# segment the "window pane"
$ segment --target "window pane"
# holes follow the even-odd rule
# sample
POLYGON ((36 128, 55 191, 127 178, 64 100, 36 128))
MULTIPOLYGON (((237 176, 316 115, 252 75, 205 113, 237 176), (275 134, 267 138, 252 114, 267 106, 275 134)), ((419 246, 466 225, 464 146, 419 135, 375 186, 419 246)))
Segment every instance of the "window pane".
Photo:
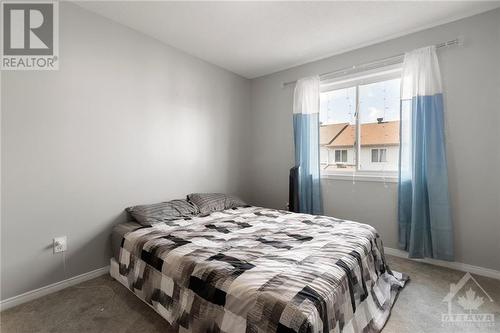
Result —
POLYGON ((387 153, 387 149, 380 149, 379 160, 381 162, 387 162, 386 153, 387 153))
POLYGON ((373 149, 371 150, 372 154, 372 162, 378 162, 378 149, 373 149))
MULTIPOLYGON (((320 146, 326 150, 321 150, 321 154, 327 154, 327 150, 334 158, 334 163, 329 163, 321 168, 326 171, 352 171, 355 169, 354 150, 354 146, 356 122, 355 114, 356 110, 356 86, 343 89, 335 90, 321 93, 320 102, 320 146)), ((322 162, 325 159, 321 158, 322 162)))
POLYGON ((336 150, 335 153, 335 162, 340 162, 340 153, 342 153, 338 150, 336 150))
POLYGON ((383 171, 397 171, 399 163, 399 147, 400 141, 399 137, 400 119, 400 78, 359 86, 360 133, 361 137, 360 164, 360 170, 383 171))

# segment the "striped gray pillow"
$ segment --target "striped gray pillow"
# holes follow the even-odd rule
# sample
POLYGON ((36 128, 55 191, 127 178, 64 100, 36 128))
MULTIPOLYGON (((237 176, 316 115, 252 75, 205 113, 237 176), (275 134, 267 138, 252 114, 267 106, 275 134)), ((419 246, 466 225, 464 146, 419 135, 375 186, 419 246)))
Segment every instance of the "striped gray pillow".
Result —
POLYGON ((179 219, 192 217, 199 214, 197 207, 186 200, 178 199, 170 201, 146 205, 139 205, 126 208, 127 213, 131 215, 133 219, 142 225, 149 226, 158 223, 167 222, 179 219))
POLYGON ((187 196, 188 201, 194 204, 199 210, 200 214, 206 215, 216 211, 221 211, 227 209, 243 206, 247 206, 247 204, 240 199, 234 196, 227 195, 222 193, 192 193, 187 196))

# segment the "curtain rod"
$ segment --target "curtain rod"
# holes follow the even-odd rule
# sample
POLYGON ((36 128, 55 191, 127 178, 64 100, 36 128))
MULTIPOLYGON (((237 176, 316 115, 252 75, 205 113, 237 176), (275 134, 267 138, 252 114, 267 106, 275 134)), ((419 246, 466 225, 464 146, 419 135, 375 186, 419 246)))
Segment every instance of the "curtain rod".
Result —
MULTIPOLYGON (((403 61, 404 57, 404 53, 397 55, 376 60, 371 62, 355 65, 337 70, 320 74, 319 75, 321 80, 338 76, 346 75, 353 72, 364 70, 374 69, 391 65, 394 65, 403 61)), ((442 48, 454 45, 463 45, 463 37, 458 37, 458 38, 441 43, 435 44, 436 48, 442 48)), ((282 87, 285 87, 289 85, 295 84, 298 80, 291 81, 282 83, 282 87)))

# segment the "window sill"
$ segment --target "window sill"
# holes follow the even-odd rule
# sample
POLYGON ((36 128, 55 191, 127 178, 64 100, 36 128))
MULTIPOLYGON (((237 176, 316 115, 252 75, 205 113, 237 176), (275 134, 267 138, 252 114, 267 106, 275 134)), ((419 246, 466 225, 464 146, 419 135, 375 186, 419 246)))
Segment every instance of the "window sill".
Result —
POLYGON ((367 182, 375 182, 394 183, 398 183, 398 175, 393 173, 389 174, 367 173, 346 174, 332 173, 322 173, 320 176, 321 179, 338 180, 356 181, 367 182))

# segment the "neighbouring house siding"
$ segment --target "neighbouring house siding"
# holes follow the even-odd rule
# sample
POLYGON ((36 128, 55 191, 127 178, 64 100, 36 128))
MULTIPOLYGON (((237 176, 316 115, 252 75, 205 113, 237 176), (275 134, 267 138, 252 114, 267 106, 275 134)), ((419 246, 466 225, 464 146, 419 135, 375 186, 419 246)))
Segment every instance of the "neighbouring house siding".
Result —
POLYGON ((327 152, 326 153, 329 159, 325 159, 323 163, 334 164, 338 163, 335 160, 335 151, 338 150, 340 151, 345 150, 347 151, 347 161, 342 163, 347 164, 354 164, 355 160, 355 152, 353 148, 333 148, 327 147, 322 149, 327 152))
POLYGON ((398 167, 399 159, 399 146, 371 146, 369 147, 362 147, 360 151, 360 169, 370 171, 397 171, 398 167), (372 149, 386 149, 387 153, 386 158, 387 162, 380 162, 376 163, 372 162, 372 149))
MULTIPOLYGON (((366 147, 361 147, 360 154, 360 170, 373 171, 397 171, 399 160, 399 146, 370 146, 366 147), (387 162, 378 162, 376 163, 372 162, 372 149, 386 149, 386 158, 387 162)), ((335 156, 335 150, 347 150, 347 162, 344 164, 355 165, 356 155, 354 147, 344 148, 321 147, 321 163, 324 167, 327 164, 332 165, 336 165, 335 156)))

